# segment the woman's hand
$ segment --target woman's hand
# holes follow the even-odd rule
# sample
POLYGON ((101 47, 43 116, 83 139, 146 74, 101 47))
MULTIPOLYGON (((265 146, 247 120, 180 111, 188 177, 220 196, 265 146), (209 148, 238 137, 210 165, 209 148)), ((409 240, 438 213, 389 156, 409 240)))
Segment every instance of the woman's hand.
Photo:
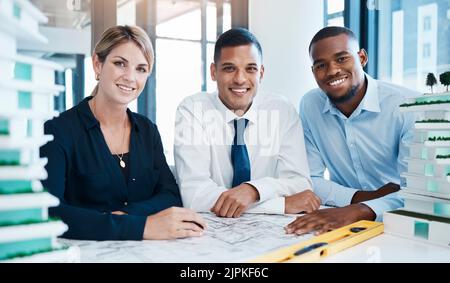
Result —
POLYGON ((199 214, 189 209, 176 207, 173 207, 147 217, 143 238, 145 240, 162 240, 202 236, 207 224, 199 214))

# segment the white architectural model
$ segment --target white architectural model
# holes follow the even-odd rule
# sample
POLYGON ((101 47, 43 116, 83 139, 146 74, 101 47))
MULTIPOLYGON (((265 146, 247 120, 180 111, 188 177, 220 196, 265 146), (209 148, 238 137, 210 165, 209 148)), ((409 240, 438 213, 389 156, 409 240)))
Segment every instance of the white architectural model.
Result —
POLYGON ((385 213, 384 218, 386 232, 411 238, 423 240, 447 246, 450 244, 450 92, 432 95, 427 94, 417 98, 410 99, 404 104, 400 106, 402 112, 413 112, 417 114, 417 119, 414 130, 415 134, 414 140, 410 147, 410 155, 407 159, 408 171, 402 175, 406 180, 407 186, 401 190, 400 196, 405 199, 405 208, 396 211, 385 213))
POLYGON ((57 114, 53 111, 54 96, 65 89, 55 84, 55 70, 62 70, 62 66, 49 62, 17 54, 17 42, 22 41, 30 44, 48 41, 39 33, 38 24, 48 21, 46 17, 27 0, 1 0, 0 5, 0 122, 0 262, 79 262, 79 253, 77 248, 63 246, 56 242, 56 237, 67 231, 67 227, 62 221, 48 218, 48 208, 59 205, 58 199, 46 192, 39 181, 48 177, 45 168, 46 160, 39 157, 39 148, 53 138, 44 134, 43 123, 57 114))

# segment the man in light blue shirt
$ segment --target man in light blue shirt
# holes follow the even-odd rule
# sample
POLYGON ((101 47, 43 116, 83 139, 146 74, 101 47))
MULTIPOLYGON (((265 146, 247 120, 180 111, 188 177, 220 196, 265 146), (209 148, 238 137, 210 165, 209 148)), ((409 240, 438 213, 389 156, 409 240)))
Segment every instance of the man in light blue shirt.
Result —
POLYGON ((396 209, 404 205, 395 192, 399 190, 401 182, 400 174, 406 170, 405 158, 407 151, 406 145, 413 137, 414 115, 399 112, 399 105, 403 103, 405 97, 418 95, 414 92, 398 86, 375 80, 364 72, 363 67, 367 64, 368 58, 366 51, 360 48, 356 37, 351 30, 340 27, 327 27, 318 32, 313 39, 310 46, 310 55, 313 62, 312 70, 319 88, 311 91, 304 96, 301 102, 300 111, 304 130, 305 140, 314 191, 320 197, 323 204, 338 207, 317 211, 297 219, 286 227, 287 232, 299 234, 314 231, 319 234, 362 220, 374 220, 381 221, 383 212, 396 209), (324 178, 325 169, 329 170, 330 180, 324 178))

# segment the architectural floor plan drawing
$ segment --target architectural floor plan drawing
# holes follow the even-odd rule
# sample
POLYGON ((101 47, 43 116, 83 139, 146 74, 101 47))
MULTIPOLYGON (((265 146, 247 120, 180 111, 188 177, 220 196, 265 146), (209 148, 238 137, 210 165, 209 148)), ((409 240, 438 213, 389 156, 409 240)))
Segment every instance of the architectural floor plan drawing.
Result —
POLYGON ((209 226, 202 237, 173 240, 157 241, 108 241, 104 242, 88 241, 60 240, 66 244, 79 246, 81 253, 81 262, 175 262, 179 263, 188 262, 245 262, 257 256, 279 248, 295 244, 313 237, 309 234, 301 236, 286 235, 283 227, 295 219, 295 216, 255 214, 244 214, 241 218, 235 219, 221 218, 209 213, 202 213, 209 226))

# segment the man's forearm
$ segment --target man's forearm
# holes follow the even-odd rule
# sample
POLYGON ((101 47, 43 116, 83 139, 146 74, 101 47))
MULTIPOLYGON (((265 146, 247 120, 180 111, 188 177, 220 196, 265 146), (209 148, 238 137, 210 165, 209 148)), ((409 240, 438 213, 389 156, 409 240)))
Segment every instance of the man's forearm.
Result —
POLYGON ((397 184, 391 183, 389 183, 385 185, 374 191, 358 191, 353 197, 351 203, 354 204, 363 202, 380 198, 400 190, 400 186, 397 184))

